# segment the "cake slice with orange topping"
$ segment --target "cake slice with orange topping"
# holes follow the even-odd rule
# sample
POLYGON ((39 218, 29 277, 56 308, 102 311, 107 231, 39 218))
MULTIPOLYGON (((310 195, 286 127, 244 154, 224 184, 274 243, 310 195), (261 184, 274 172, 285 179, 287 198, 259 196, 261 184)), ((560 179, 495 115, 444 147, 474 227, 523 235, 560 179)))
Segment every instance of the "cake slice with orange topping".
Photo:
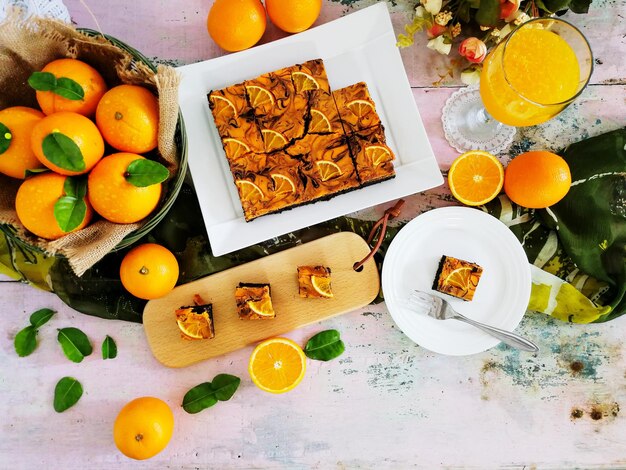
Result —
POLYGON ((369 93, 367 86, 363 81, 332 92, 340 117, 344 127, 344 131, 348 134, 361 131, 380 124, 380 119, 376 111, 375 105, 369 93))
POLYGON ((440 261, 433 285, 433 289, 446 294, 456 297, 465 301, 471 301, 474 296, 481 276, 483 272, 483 268, 477 264, 449 256, 443 255, 440 261))
POLYGON ((331 272, 330 268, 323 266, 299 266, 297 269, 299 289, 299 296, 305 298, 330 298, 334 297, 331 286, 331 272))
POLYGON ((235 290, 235 297, 238 315, 240 319, 257 320, 262 320, 273 319, 276 315, 272 304, 271 295, 270 284, 240 283, 235 290))
POLYGON ((395 157, 391 149, 387 146, 384 132, 382 124, 352 134, 349 139, 349 143, 352 155, 358 175, 360 181, 363 186, 387 180, 395 177, 395 172, 393 161, 395 157))

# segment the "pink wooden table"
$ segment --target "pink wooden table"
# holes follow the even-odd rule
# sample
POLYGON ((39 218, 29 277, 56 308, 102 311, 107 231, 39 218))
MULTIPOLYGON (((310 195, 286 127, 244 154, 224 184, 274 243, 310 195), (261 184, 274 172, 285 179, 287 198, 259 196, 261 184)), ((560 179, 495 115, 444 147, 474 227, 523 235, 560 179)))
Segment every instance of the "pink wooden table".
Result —
MULTIPOLYGON (((256 389, 245 372, 251 348, 180 370, 163 368, 150 354, 141 325, 103 320, 74 312, 53 295, 7 280, 0 284, 0 301, 5 310, 0 321, 0 468, 394 468, 567 468, 626 468, 626 413, 618 409, 626 404, 624 317, 608 324, 585 326, 559 323, 541 315, 527 315, 517 331, 537 342, 542 351, 536 355, 522 354, 498 347, 478 355, 460 358, 435 355, 416 346, 396 328, 384 305, 369 307, 287 335, 301 344, 316 331, 336 327, 348 345, 345 355, 330 363, 310 362, 304 382, 291 393, 276 397, 256 389), (134 462, 117 453, 112 440, 112 424, 119 409, 132 398, 146 395, 159 396, 171 405, 176 417, 175 435, 166 450, 150 461, 134 462), (180 407, 183 395, 191 387, 220 373, 236 374, 243 379, 235 398, 196 415, 187 415, 180 407), (118 341, 119 357, 111 361, 101 361, 98 350, 79 365, 66 360, 56 342, 56 327, 79 326, 98 348, 107 333, 118 341), (26 323, 29 314, 40 307, 51 307, 59 312, 41 331, 39 349, 31 356, 20 360, 13 351, 13 337, 26 323), (66 374, 80 379, 86 392, 77 406, 59 415, 51 408, 55 383, 66 374), (576 360, 584 364, 581 371, 571 367, 576 360)), ((588 16, 568 16, 590 39, 597 61, 592 83, 580 99, 557 118, 542 126, 520 130, 515 144, 502 160, 533 148, 557 149, 568 143, 625 125, 626 79, 623 2, 595 1, 588 16)), ((65 0, 76 25, 104 30, 153 58, 176 66, 222 55, 207 35, 205 21, 211 2, 196 0, 127 0, 86 1, 99 22, 97 26, 80 0, 65 0)), ((415 46, 402 52, 414 95, 441 168, 445 171, 456 154, 444 141, 439 113, 446 99, 459 85, 458 79, 446 76, 448 59, 424 48, 425 40, 420 36, 415 46)), ((404 215, 408 219, 427 209, 453 203, 446 186, 410 197, 404 215)), ((324 23, 375 1, 326 1, 318 23, 324 23)), ((396 1, 391 8, 397 33, 401 31, 409 1, 396 1)), ((363 211, 362 217, 378 218, 384 207, 363 211)), ((282 36, 271 25, 263 42, 282 36)))

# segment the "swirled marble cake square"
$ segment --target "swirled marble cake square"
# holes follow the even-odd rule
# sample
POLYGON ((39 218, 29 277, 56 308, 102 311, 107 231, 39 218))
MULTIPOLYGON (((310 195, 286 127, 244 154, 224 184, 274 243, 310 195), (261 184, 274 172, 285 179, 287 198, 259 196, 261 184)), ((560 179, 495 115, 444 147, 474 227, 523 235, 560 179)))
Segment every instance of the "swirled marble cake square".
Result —
POLYGON ((240 319, 257 320, 263 320, 275 318, 276 315, 272 305, 270 284, 263 284, 241 283, 235 288, 235 297, 238 315, 240 319))
POLYGON ((310 92, 309 96, 309 111, 308 134, 328 134, 330 133, 343 134, 343 128, 335 102, 331 94, 322 90, 315 90, 310 92))
POLYGON ((376 126, 380 124, 380 119, 376 111, 374 103, 369 93, 367 86, 363 81, 358 83, 332 92, 338 111, 346 133, 356 132, 376 126))
POLYGON ((352 154, 360 182, 364 185, 371 184, 396 177, 393 163, 394 155, 390 148, 387 146, 382 124, 353 134, 349 137, 349 143, 352 154))
POLYGON ((299 296, 305 298, 330 298, 334 297, 331 286, 331 272, 330 268, 323 266, 299 266, 297 270, 299 289, 299 296))
POLYGON ((449 256, 443 255, 440 261, 433 285, 433 289, 466 301, 472 301, 481 276, 484 269, 477 264, 459 259, 449 256))

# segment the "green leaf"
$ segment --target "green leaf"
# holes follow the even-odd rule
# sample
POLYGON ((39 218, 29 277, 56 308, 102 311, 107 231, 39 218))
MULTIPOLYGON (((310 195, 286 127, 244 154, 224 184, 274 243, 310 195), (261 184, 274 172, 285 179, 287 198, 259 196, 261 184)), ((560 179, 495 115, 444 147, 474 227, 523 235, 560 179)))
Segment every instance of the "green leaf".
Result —
POLYGON ((57 85, 57 79, 52 73, 48 72, 35 72, 31 74, 28 80, 28 84, 34 89, 38 91, 54 91, 57 85))
POLYGON ((49 321, 52 316, 56 313, 54 310, 48 308, 44 308, 34 312, 30 317, 30 322, 33 327, 37 329, 39 328, 49 321))
POLYGON ((64 191, 65 195, 81 199, 85 197, 87 192, 87 181, 86 177, 67 177, 64 183, 64 191))
POLYGON ((52 163, 66 170, 73 171, 83 171, 86 167, 84 159, 79 147, 74 141, 65 135, 59 132, 53 132, 44 138, 42 144, 42 149, 45 156, 52 163))
POLYGON ((10 147, 12 140, 13 136, 10 129, 7 126, 0 122, 0 155, 4 153, 10 147))
POLYGON ((227 374, 219 374, 213 378, 212 386, 216 397, 219 401, 228 401, 234 394, 240 385, 241 379, 235 376, 227 374))
POLYGON ((340 333, 336 330, 333 329, 320 332, 309 339, 304 349, 305 355, 311 359, 324 361, 328 361, 339 357, 345 350, 345 346, 343 342, 340 338, 340 333))
POLYGON ((35 72, 29 77, 28 81, 29 85, 34 89, 38 91, 51 91, 58 95, 73 101, 84 99, 84 90, 82 86, 72 79, 65 77, 60 77, 57 79, 52 73, 46 72, 35 72))
POLYGON ((125 175, 126 180, 131 184, 138 187, 144 187, 163 182, 169 177, 169 172, 165 166, 152 160, 144 159, 138 159, 131 162, 128 166, 125 175))
POLYGON ((592 0, 572 0, 570 4, 569 5, 570 10, 575 13, 580 14, 584 14, 588 13, 589 7, 590 5, 592 0))
POLYGON ((479 25, 486 26, 494 26, 498 23, 500 12, 500 4, 499 0, 481 0, 480 5, 477 12, 476 11, 475 19, 479 25))
POLYGON ((61 346, 66 357, 70 360, 77 363, 81 362, 84 358, 92 353, 92 346, 87 336, 80 330, 76 328, 65 328, 57 330, 59 331, 57 339, 61 346))
POLYGON ((54 408, 56 412, 60 413, 75 405, 81 397, 83 393, 82 385, 74 377, 64 377, 56 384, 54 395, 54 408))
POLYGON ((68 233, 79 227, 84 220, 86 215, 87 209, 84 199, 76 199, 75 197, 61 196, 54 205, 54 215, 58 225, 64 232, 68 233))
POLYGON ((82 100, 84 97, 84 90, 80 84, 73 80, 69 78, 65 77, 59 77, 57 80, 57 86, 54 90, 54 93, 67 99, 75 101, 82 100))
POLYGON ((28 178, 28 177, 47 172, 51 172, 50 171, 49 169, 44 167, 44 168, 25 169, 25 177, 28 178))
POLYGON ((556 12, 567 9, 571 1, 572 0, 544 0, 544 3, 549 12, 555 13, 556 12))
POLYGON ((102 345, 102 357, 104 360, 109 359, 114 359, 117 355, 117 347, 115 341, 111 337, 107 335, 102 345))
POLYGON ((29 355, 36 349, 37 343, 36 337, 37 333, 36 328, 31 325, 18 332, 14 340, 14 344, 15 350, 19 357, 24 357, 29 355))
POLYGON ((212 386, 211 382, 206 382, 198 385, 189 390, 184 396, 182 406, 187 413, 194 414, 199 412, 216 404, 218 401, 212 386))

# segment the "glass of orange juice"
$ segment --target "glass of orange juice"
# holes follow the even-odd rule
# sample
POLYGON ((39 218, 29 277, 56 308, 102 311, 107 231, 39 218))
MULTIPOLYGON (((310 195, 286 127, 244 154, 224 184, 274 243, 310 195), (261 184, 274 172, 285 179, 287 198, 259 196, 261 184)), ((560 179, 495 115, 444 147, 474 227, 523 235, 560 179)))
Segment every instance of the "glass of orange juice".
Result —
POLYGON ((566 21, 556 18, 538 18, 523 23, 489 53, 483 64, 479 89, 462 89, 445 104, 443 120, 446 136, 451 145, 461 151, 477 149, 501 153, 511 142, 517 127, 538 125, 553 118, 580 95, 589 81, 593 68, 593 55, 587 40, 578 29, 566 21))

